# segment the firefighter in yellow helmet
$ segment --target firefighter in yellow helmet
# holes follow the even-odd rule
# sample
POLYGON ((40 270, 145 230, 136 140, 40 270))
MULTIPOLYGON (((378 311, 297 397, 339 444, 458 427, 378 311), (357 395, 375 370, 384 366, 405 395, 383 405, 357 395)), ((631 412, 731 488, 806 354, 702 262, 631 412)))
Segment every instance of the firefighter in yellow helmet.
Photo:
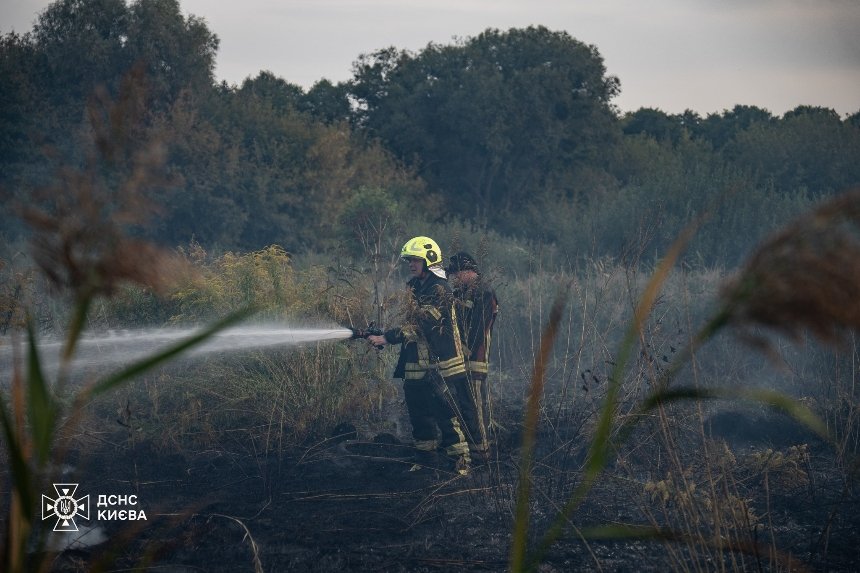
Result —
POLYGON ((420 236, 409 240, 400 251, 401 258, 408 264, 412 278, 406 283, 411 293, 409 309, 404 325, 387 331, 383 335, 367 337, 371 344, 378 345, 400 343, 400 353, 394 376, 404 380, 404 391, 416 448, 428 452, 442 448, 456 471, 461 474, 469 473, 470 456, 469 448, 458 413, 457 388, 465 388, 467 383, 465 362, 456 318, 454 314, 452 291, 446 279, 441 250, 436 242, 428 237, 420 236))

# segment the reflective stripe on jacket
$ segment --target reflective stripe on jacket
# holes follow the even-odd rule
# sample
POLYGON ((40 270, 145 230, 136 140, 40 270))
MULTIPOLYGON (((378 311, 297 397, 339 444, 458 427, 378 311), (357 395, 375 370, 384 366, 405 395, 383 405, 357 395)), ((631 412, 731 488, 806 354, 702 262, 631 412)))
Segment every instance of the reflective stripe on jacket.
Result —
POLYGON ((453 294, 446 280, 431 274, 423 281, 413 279, 409 281, 408 286, 411 290, 413 306, 408 314, 406 324, 400 327, 386 331, 385 336, 389 343, 401 343, 401 350, 394 377, 409 379, 422 379, 429 369, 437 369, 442 377, 447 380, 465 376, 466 368, 458 322, 453 304, 453 294))
POLYGON ((498 301, 494 290, 479 283, 471 287, 455 291, 456 302, 454 306, 460 309, 458 316, 459 329, 462 336, 467 370, 473 379, 485 380, 488 372, 492 329, 498 312, 498 301))

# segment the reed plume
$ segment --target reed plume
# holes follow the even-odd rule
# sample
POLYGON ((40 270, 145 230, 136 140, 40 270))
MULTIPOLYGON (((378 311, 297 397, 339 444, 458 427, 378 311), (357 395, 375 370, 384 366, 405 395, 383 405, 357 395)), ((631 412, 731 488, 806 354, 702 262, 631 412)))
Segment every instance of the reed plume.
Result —
POLYGON ((734 278, 727 282, 721 292, 729 323, 742 328, 765 326, 797 338, 807 329, 824 342, 832 343, 841 342, 848 331, 860 329, 860 189, 844 194, 823 204, 812 212, 798 219, 763 243, 734 278))

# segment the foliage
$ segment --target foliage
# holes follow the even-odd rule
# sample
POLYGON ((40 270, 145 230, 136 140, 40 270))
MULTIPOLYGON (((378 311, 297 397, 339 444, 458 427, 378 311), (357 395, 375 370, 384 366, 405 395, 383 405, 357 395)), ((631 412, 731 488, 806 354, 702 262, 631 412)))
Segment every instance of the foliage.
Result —
POLYGON ((801 107, 786 113, 779 122, 758 123, 737 135, 733 144, 726 146, 725 153, 737 164, 755 176, 756 180, 764 184, 771 181, 777 190, 784 193, 796 190, 807 190, 815 194, 832 195, 860 186, 860 168, 856 159, 860 153, 860 129, 840 120, 833 110, 801 107))
POLYGON ((659 142, 666 142, 672 145, 677 145, 685 134, 684 126, 682 122, 658 109, 648 108, 641 108, 636 111, 625 115, 622 121, 622 130, 627 135, 638 135, 643 134, 659 142))
MULTIPOLYGON (((344 237, 344 211, 372 187, 397 200, 403 224, 458 221, 526 241, 551 242, 568 255, 628 257, 631 243, 653 242, 638 260, 652 260, 692 218, 722 205, 716 219, 729 224, 697 238, 691 252, 706 265, 734 264, 759 238, 814 201, 860 185, 856 164, 859 128, 851 117, 842 120, 830 109, 801 106, 778 119, 764 109, 741 104, 703 118, 691 110, 677 115, 646 108, 619 117, 611 102, 620 91, 619 80, 607 74, 598 48, 540 26, 502 31, 494 29, 447 44, 430 44, 415 54, 393 47, 358 56, 351 81, 335 85, 323 79, 307 90, 265 70, 236 86, 213 82, 218 38, 199 17, 182 15, 177 0, 126 3, 121 0, 58 0, 40 14, 31 32, 0 37, 0 104, 0 193, 23 202, 22 189, 48 184, 59 161, 85 162, 86 123, 81 121, 80 108, 93 93, 116 97, 124 75, 135 66, 147 86, 147 116, 137 133, 163 142, 170 179, 153 192, 164 209, 146 237, 174 247, 195 240, 210 249, 254 251, 276 243, 295 253, 334 249, 344 237)), ((7 231, 14 241, 27 232, 13 221, 7 231)))
POLYGON ((172 143, 169 160, 170 168, 182 177, 182 185, 167 191, 165 201, 174 206, 163 222, 166 238, 175 243, 185 243, 193 238, 209 246, 257 248, 265 244, 278 243, 292 250, 315 245, 319 247, 336 234, 335 224, 342 209, 356 189, 366 186, 393 188, 410 197, 418 187, 412 176, 397 167, 385 151, 376 146, 362 144, 340 125, 327 125, 316 122, 284 100, 285 95, 273 87, 263 90, 261 75, 252 89, 247 83, 241 90, 223 90, 203 101, 198 101, 190 95, 179 100, 159 125, 159 131, 172 143), (208 213, 204 219, 198 216, 199 212, 208 213))
POLYGON ((599 147, 612 143, 613 130, 609 101, 618 92, 617 79, 605 76, 604 65, 595 47, 580 43, 564 33, 554 33, 541 26, 503 32, 493 29, 452 46, 430 44, 416 55, 387 48, 362 57, 357 61, 351 91, 359 103, 357 123, 374 136, 378 136, 403 160, 416 163, 430 186, 444 191, 451 211, 482 222, 498 223, 530 195, 567 182, 576 169, 597 159, 599 147))
POLYGON ((59 367, 54 373, 46 369, 32 317, 27 316, 25 367, 15 354, 8 388, 0 393, 0 419, 6 464, 10 469, 10 497, 4 522, 6 526, 0 558, 4 570, 14 573, 39 569, 46 565, 41 561, 44 538, 40 530, 34 530, 40 505, 36 492, 44 486, 50 464, 61 462, 67 449, 70 432, 74 431, 88 402, 187 351, 220 330, 246 317, 248 310, 235 312, 180 342, 111 373, 83 382, 80 387, 71 388, 72 364, 95 299, 113 294, 127 282, 155 289, 166 286, 176 268, 170 255, 133 236, 133 229, 148 213, 140 199, 141 191, 160 182, 163 156, 155 151, 158 142, 147 141, 130 143, 142 110, 138 107, 140 88, 133 75, 123 80, 119 102, 100 101, 89 107, 93 140, 87 148, 85 165, 71 165, 58 172, 55 184, 45 189, 22 209, 24 217, 33 227, 34 260, 43 274, 60 292, 70 297, 72 309, 64 333, 59 367), (114 171, 118 164, 128 166, 129 179, 114 171))
POLYGON ((171 322, 177 323, 194 322, 214 316, 218 316, 232 308, 252 306, 258 310, 258 315, 266 319, 307 321, 314 319, 331 319, 333 310, 323 295, 329 287, 323 270, 313 266, 299 271, 294 270, 290 255, 281 246, 273 245, 265 249, 245 254, 227 253, 210 261, 205 260, 206 254, 199 250, 193 251, 199 267, 194 280, 183 285, 172 293, 171 298, 176 312, 171 318, 171 322))

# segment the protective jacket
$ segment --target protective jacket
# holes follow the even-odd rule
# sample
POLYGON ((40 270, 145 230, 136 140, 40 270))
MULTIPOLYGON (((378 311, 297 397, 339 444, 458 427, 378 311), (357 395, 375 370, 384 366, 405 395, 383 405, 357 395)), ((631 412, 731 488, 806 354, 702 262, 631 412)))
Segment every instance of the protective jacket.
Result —
POLYGON ((401 349, 394 376, 406 380, 416 380, 424 378, 429 369, 437 370, 446 383, 450 384, 458 379, 466 377, 466 369, 459 326, 453 304, 453 293, 447 281, 431 273, 423 280, 412 278, 407 284, 413 295, 406 322, 403 326, 385 332, 386 341, 390 344, 401 343, 401 349))
POLYGON ((463 349, 466 357, 466 368, 471 379, 483 381, 487 376, 492 330, 498 311, 498 301, 494 291, 479 282, 473 286, 461 287, 454 291, 456 303, 455 308, 464 347, 463 349))

